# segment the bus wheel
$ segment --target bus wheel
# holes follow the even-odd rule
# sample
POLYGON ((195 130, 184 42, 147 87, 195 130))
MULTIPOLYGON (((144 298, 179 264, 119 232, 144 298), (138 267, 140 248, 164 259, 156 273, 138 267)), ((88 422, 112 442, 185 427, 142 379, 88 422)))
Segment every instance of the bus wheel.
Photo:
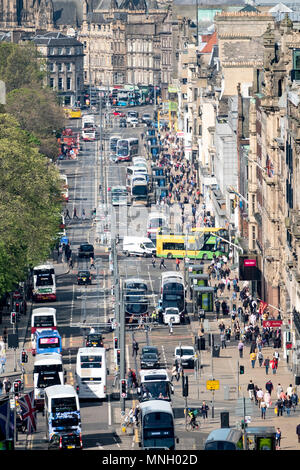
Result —
POLYGON ((167 254, 167 259, 172 259, 172 254, 170 253, 167 254))

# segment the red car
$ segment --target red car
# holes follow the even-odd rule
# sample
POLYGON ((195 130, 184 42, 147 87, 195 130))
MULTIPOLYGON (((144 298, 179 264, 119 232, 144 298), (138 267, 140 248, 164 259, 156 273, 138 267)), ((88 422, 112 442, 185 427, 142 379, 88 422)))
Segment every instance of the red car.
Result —
POLYGON ((117 111, 115 111, 112 113, 116 116, 125 117, 125 113, 117 111))

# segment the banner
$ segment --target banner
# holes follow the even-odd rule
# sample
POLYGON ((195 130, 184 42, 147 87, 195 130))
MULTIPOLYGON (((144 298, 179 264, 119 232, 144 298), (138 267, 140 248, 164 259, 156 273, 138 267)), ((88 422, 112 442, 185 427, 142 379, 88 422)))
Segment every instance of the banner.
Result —
POLYGON ((32 390, 31 392, 27 394, 23 397, 18 399, 19 404, 21 408, 22 417, 27 423, 27 432, 30 434, 34 432, 36 432, 36 409, 34 403, 34 393, 32 390))
POLYGON ((267 307, 269 305, 266 302, 260 301, 259 310, 259 315, 262 315, 267 307))
POLYGON ((263 322, 263 327, 278 328, 280 328, 282 325, 282 320, 266 320, 264 321, 263 322))
POLYGON ((0 409, 0 441, 9 440, 9 439, 13 439, 14 433, 14 413, 10 408, 10 402, 8 397, 7 399, 3 400, 1 400, 0 409))

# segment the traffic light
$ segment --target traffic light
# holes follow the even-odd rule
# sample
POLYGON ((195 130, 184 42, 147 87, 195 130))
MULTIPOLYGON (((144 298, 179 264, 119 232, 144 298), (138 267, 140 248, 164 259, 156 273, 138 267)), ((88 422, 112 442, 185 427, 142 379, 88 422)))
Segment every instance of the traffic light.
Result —
POLYGON ((118 349, 117 352, 117 365, 120 365, 120 349, 118 349))
POLYGON ((16 322, 16 313, 17 312, 13 311, 11 313, 11 318, 10 320, 11 324, 15 324, 16 322))
POLYGON ((241 375, 244 374, 244 366, 242 365, 240 365, 239 370, 239 372, 241 375))
POLYGON ((188 376, 182 376, 182 393, 183 397, 188 397, 189 392, 188 383, 188 376))
POLYGON ((20 390, 20 383, 17 381, 16 380, 13 384, 13 391, 16 397, 19 394, 20 390))
POLYGON ((127 398, 127 381, 128 380, 124 379, 122 380, 121 381, 121 397, 123 398, 127 398))
POLYGON ((116 337, 114 337, 114 349, 118 349, 118 338, 116 337))
POLYGON ((28 356, 26 352, 27 351, 22 351, 21 354, 21 362, 23 363, 27 363, 28 361, 28 356))
POLYGON ((20 313, 20 304, 21 303, 17 302, 15 304, 15 311, 16 313, 20 313))

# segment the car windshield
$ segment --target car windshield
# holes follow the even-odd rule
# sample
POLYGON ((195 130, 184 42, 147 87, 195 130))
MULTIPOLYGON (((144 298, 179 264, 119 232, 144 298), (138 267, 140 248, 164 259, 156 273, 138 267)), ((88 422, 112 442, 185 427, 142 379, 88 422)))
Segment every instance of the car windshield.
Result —
POLYGON ((89 271, 82 271, 78 273, 78 276, 83 277, 88 277, 90 275, 89 271))
POLYGON ((93 246, 91 245, 81 245, 80 249, 83 251, 89 251, 93 250, 93 246))
POLYGON ((186 348, 182 347, 184 348, 177 348, 176 351, 176 355, 179 356, 192 356, 194 354, 194 350, 192 349, 186 348))
POLYGON ((157 348, 147 347, 146 347, 142 349, 142 354, 147 353, 152 353, 157 354, 157 348))
POLYGON ((143 355, 143 359, 148 359, 155 360, 157 359, 157 355, 153 353, 147 353, 143 355))

